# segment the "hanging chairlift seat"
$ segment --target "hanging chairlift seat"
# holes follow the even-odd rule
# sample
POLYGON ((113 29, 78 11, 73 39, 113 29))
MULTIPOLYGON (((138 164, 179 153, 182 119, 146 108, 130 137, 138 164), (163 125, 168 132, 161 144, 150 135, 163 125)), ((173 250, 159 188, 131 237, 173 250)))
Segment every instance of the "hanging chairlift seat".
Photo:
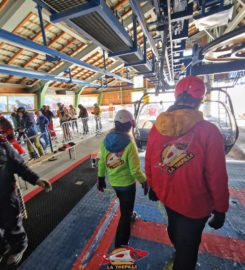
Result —
MULTIPOLYGON (((212 123, 217 126, 221 133, 224 139, 224 144, 225 154, 228 154, 236 142, 239 135, 239 131, 234 113, 232 102, 229 95, 221 89, 216 90, 212 90, 211 93, 217 92, 218 94, 223 93, 223 99, 212 97, 205 101, 200 110, 203 111, 204 117, 206 120, 212 123)), ((145 108, 152 104, 147 102, 147 104, 143 102, 143 96, 140 100, 136 102, 135 107, 135 111, 136 127, 134 131, 135 135, 136 142, 139 147, 144 149, 146 147, 149 134, 150 130, 149 125, 150 121, 154 125, 155 120, 146 118, 148 119, 142 124, 142 116, 145 120, 144 114, 145 108)), ((157 103, 154 103, 154 106, 157 107, 157 103)), ((164 108, 167 109, 168 105, 164 108)))

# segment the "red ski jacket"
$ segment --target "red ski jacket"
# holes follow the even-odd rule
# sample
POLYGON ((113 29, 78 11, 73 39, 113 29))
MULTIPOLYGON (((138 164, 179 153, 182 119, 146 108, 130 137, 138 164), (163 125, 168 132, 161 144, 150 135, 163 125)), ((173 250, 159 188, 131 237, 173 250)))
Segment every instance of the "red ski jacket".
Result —
POLYGON ((146 153, 145 164, 146 175, 148 179, 149 184, 161 202, 165 205, 178 213, 190 218, 201 218, 206 217, 214 210, 224 213, 228 210, 229 200, 228 181, 224 150, 223 138, 216 126, 209 122, 204 120, 201 112, 189 109, 182 109, 174 111, 161 113, 158 117, 149 135, 146 153))

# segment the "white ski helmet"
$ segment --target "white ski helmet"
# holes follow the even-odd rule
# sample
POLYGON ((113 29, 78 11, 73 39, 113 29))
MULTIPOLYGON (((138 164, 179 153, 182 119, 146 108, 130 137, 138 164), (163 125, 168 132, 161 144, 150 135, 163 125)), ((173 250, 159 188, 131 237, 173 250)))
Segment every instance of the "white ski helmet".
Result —
POLYGON ((117 111, 114 121, 117 122, 119 122, 123 124, 130 122, 131 122, 133 128, 134 127, 136 126, 136 123, 132 114, 128 111, 124 109, 117 111))

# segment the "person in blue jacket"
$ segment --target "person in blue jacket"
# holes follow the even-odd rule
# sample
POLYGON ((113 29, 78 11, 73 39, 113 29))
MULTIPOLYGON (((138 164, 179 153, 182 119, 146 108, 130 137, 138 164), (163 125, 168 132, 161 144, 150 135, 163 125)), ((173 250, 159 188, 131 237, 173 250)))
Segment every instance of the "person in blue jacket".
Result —
POLYGON ((39 155, 39 156, 43 156, 44 152, 42 147, 39 141, 37 128, 33 113, 30 113, 26 111, 24 107, 21 107, 17 109, 18 118, 17 119, 18 130, 21 137, 23 134, 25 138, 27 143, 27 147, 30 155, 30 159, 39 157, 38 156, 33 146, 33 143, 38 151, 39 155))
POLYGON ((48 129, 49 121, 47 117, 43 115, 42 110, 41 112, 40 110, 36 112, 37 120, 37 124, 39 127, 40 132, 42 133, 41 138, 43 138, 45 142, 46 146, 48 146, 50 144, 47 131, 48 129))

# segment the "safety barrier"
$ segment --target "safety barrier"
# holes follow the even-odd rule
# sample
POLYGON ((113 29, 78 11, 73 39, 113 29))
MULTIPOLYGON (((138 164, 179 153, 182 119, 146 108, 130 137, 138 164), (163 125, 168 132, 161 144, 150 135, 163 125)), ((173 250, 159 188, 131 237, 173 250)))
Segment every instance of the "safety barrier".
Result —
MULTIPOLYGON (((42 147, 43 155, 50 154, 56 152, 65 145, 69 143, 74 143, 74 145, 69 148, 74 149, 74 159, 76 155, 75 150, 75 145, 79 144, 83 140, 87 138, 91 137, 95 135, 98 136, 104 133, 102 131, 107 131, 113 127, 113 116, 108 112, 104 112, 99 117, 93 115, 86 118, 80 118, 71 120, 60 124, 58 118, 54 119, 55 124, 54 130, 52 131, 47 130, 47 132, 41 133, 40 132, 36 135, 29 137, 23 132, 21 136, 15 141, 11 143, 13 145, 17 143, 24 147, 26 151, 26 155, 23 155, 27 162, 31 158, 38 160, 40 157, 40 147, 42 147), (50 143, 45 146, 44 140, 39 140, 46 135, 50 143), (32 148, 35 156, 30 156, 26 148, 32 148)), ((69 151, 70 160, 72 158, 72 154, 70 150, 69 151)))
POLYGON ((103 130, 107 129, 112 128, 112 121, 109 121, 109 119, 107 115, 103 115, 99 116, 92 116, 85 118, 74 119, 69 121, 67 121, 61 124, 61 134, 59 131, 58 135, 59 137, 62 133, 63 138, 58 138, 63 140, 61 141, 68 142, 73 141, 75 142, 92 135, 99 135, 101 134, 103 130))

